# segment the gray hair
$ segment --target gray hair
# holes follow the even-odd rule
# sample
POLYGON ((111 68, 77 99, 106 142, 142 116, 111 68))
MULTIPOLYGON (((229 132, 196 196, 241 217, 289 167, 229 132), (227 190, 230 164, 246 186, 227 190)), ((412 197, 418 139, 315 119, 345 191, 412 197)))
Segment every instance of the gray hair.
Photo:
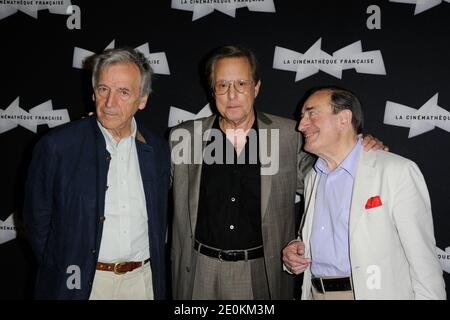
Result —
POLYGON ((259 70, 259 65, 257 60, 253 52, 249 49, 240 46, 236 46, 223 46, 215 49, 209 57, 206 63, 206 76, 208 81, 211 88, 214 86, 214 69, 217 62, 222 59, 227 58, 246 58, 250 65, 253 80, 256 85, 260 79, 259 70))
POLYGON ((140 89, 140 96, 141 98, 151 93, 152 89, 151 88, 153 71, 148 61, 143 53, 131 48, 124 47, 124 48, 109 49, 93 57, 91 62, 92 64, 92 84, 95 89, 101 72, 105 67, 116 64, 130 63, 136 65, 139 69, 141 78, 140 89))
POLYGON ((336 114, 343 110, 350 110, 352 113, 352 126, 356 133, 358 134, 362 133, 363 129, 363 124, 364 120, 361 103, 354 93, 346 89, 335 86, 325 86, 323 87, 316 88, 309 91, 308 97, 319 91, 326 91, 330 92, 330 104, 333 110, 333 113, 336 114))

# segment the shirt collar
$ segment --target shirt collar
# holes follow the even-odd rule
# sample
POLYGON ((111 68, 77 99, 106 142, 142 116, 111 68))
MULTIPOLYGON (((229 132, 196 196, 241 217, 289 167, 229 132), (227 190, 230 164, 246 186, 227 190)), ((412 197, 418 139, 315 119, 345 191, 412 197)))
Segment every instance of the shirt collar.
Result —
MULTIPOLYGON (((221 116, 219 115, 217 115, 213 123, 212 128, 217 129, 218 129, 224 134, 225 134, 220 127, 220 120, 221 116)), ((257 133, 258 131, 258 120, 256 110, 254 110, 255 119, 254 120, 253 124, 251 128, 252 129, 256 130, 257 133)))
MULTIPOLYGON (((97 118, 97 123, 105 139, 107 145, 111 145, 112 146, 117 147, 118 143, 113 137, 111 133, 105 128, 102 125, 97 118)), ((124 139, 130 138, 131 136, 134 140, 136 137, 137 130, 137 126, 134 116, 131 121, 131 135, 128 137, 122 138, 119 142, 124 139)))
MULTIPOLYGON (((349 173, 352 177, 354 179, 356 175, 357 165, 359 157, 362 147, 362 138, 358 138, 358 139, 351 151, 338 167, 337 169, 342 169, 349 173)), ((316 172, 319 172, 323 174, 330 174, 327 166, 327 162, 322 158, 318 158, 315 165, 316 172)))

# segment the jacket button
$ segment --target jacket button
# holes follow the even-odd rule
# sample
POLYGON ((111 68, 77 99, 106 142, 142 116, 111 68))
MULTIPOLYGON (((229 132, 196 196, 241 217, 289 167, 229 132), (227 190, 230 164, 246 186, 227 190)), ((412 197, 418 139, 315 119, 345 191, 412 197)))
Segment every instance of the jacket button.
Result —
POLYGON ((106 219, 105 216, 100 216, 99 219, 100 222, 106 221, 104 220, 106 219))
POLYGON ((109 187, 110 186, 106 186, 105 189, 105 191, 107 191, 109 187))
POLYGON ((92 282, 88 282, 88 285, 91 286, 92 286, 92 282))
POLYGON ((106 158, 107 161, 110 161, 112 159, 111 155, 108 155, 106 158))
POLYGON ((190 268, 188 267, 186 267, 186 271, 189 272, 190 272, 190 268))
POLYGON ((91 251, 92 254, 95 254, 96 252, 95 248, 94 250, 93 248, 91 251))

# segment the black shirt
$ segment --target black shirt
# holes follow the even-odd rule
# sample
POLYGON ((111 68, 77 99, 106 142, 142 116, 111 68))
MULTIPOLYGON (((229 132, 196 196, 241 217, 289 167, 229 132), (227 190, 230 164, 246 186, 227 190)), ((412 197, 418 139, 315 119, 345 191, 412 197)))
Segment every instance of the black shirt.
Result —
MULTIPOLYGON (((196 239, 202 244, 221 249, 248 249, 262 245, 261 216, 261 182, 258 146, 258 137, 257 122, 256 118, 251 129, 255 131, 248 134, 245 146, 238 157, 232 144, 220 129, 218 116, 211 128, 219 130, 218 138, 223 140, 223 160, 208 164, 203 158, 198 213, 196 228, 196 239), (225 155, 227 148, 234 154, 234 161, 227 164, 225 155)), ((211 141, 206 143, 205 150, 216 140, 212 137, 211 141)))

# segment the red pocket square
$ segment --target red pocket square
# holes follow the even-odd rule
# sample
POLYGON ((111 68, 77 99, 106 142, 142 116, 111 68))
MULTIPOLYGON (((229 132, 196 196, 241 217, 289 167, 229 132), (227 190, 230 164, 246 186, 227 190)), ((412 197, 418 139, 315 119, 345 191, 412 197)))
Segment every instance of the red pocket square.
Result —
POLYGON ((380 196, 376 196, 369 198, 366 203, 365 208, 365 209, 369 209, 377 207, 382 206, 382 202, 380 196))

